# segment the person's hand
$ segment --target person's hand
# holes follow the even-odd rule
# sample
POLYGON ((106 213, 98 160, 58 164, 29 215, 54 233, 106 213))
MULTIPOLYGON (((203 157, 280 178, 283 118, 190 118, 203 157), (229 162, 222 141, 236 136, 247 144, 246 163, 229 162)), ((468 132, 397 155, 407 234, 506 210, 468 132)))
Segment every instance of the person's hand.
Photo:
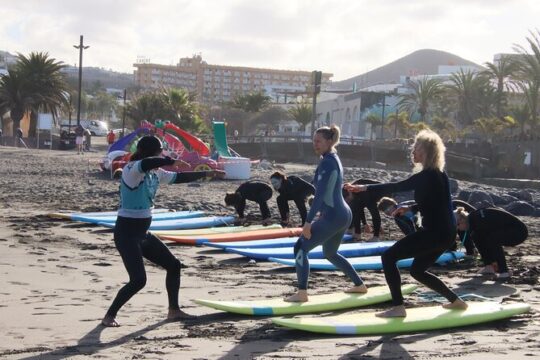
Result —
POLYGON ((180 159, 177 159, 175 160, 173 165, 177 167, 190 167, 190 165, 186 162, 180 159))
POLYGON ((354 193, 363 192, 367 190, 367 186, 365 185, 355 185, 347 183, 347 184, 344 185, 345 190, 354 193))
POLYGON ((215 179, 222 179, 225 177, 226 173, 225 171, 219 170, 211 170, 206 172, 208 177, 215 179))
POLYGON ((302 236, 303 235, 305 239, 309 240, 311 237, 311 223, 307 223, 307 221, 304 225, 302 232, 302 236))

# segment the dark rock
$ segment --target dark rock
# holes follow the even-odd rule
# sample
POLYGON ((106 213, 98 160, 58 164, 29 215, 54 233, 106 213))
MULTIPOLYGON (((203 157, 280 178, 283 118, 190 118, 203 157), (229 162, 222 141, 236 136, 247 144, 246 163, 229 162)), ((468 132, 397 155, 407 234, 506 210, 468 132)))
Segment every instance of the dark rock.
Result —
POLYGON ((469 197, 471 193, 470 191, 462 190, 459 192, 459 196, 458 194, 457 199, 464 201, 468 201, 469 197))
POLYGON ((484 191, 478 191, 478 190, 470 193, 469 197, 467 201, 468 203, 478 209, 481 208, 490 207, 488 206, 493 206, 494 204, 493 200, 489 193, 488 193, 484 191))
POLYGON ((459 184, 457 180, 453 179, 449 179, 449 185, 451 194, 455 194, 458 193, 459 189, 459 184))
POLYGON ((514 215, 519 216, 533 216, 536 212, 536 211, 535 207, 524 201, 515 201, 503 207, 505 210, 514 215))

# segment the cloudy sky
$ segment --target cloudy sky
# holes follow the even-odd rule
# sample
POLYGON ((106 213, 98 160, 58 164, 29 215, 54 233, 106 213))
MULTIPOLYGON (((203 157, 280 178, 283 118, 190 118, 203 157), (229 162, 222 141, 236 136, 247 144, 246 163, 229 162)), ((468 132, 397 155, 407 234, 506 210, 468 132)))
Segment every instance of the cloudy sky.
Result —
POLYGON ((216 64, 300 70, 322 70, 334 74, 334 81, 342 80, 376 68, 419 49, 431 48, 450 52, 480 64, 492 60, 495 53, 510 52, 515 44, 525 45, 530 30, 536 31, 540 23, 540 1, 536 0, 239 0, 134 0, 127 1, 89 0, 0 0, 0 50, 26 54, 32 51, 47 51, 52 57, 70 64, 78 64, 78 51, 71 46, 78 43, 80 34, 90 47, 84 54, 83 66, 96 66, 130 73, 138 56, 150 59, 153 63, 176 64, 179 58, 200 53, 209 64, 216 64))

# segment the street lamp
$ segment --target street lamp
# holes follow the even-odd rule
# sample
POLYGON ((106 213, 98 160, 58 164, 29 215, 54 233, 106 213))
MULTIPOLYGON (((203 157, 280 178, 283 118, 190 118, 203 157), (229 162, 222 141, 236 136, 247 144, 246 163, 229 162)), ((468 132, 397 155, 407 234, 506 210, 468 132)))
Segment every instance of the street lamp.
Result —
POLYGON ((77 45, 73 45, 74 48, 79 49, 79 68, 78 89, 78 100, 77 121, 77 126, 81 125, 80 124, 80 119, 81 101, 82 79, 82 66, 83 50, 87 49, 90 47, 88 46, 84 46, 83 43, 83 35, 80 35, 80 43, 77 47, 77 45))

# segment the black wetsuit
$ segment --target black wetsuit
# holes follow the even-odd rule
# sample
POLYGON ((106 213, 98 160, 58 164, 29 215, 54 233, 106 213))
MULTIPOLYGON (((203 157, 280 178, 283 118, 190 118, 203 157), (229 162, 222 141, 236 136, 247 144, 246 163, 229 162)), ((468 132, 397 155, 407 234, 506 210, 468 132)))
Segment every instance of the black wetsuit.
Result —
POLYGON ((282 181, 281 185, 278 191, 280 195, 277 198, 277 204, 280 212, 281 220, 284 222, 288 220, 290 211, 288 201, 294 201, 299 211, 303 227, 307 214, 306 204, 305 203, 308 196, 315 194, 315 187, 310 183, 296 176, 288 176, 286 181, 282 181))
POLYGON ((180 262, 158 238, 148 232, 152 219, 150 214, 152 209, 148 207, 148 200, 151 204, 156 193, 151 191, 156 189, 160 181, 167 180, 171 183, 183 183, 193 181, 207 176, 207 172, 172 173, 159 169, 163 176, 148 173, 162 166, 174 164, 174 159, 153 157, 129 163, 130 168, 125 170, 122 176, 121 193, 127 194, 141 192, 142 196, 131 201, 130 205, 136 205, 137 199, 143 200, 146 204, 139 206, 133 206, 129 209, 123 209, 127 200, 123 199, 120 211, 125 210, 127 215, 117 217, 114 232, 114 242, 129 275, 129 282, 121 288, 107 312, 108 316, 114 318, 121 307, 134 295, 146 285, 146 274, 143 257, 167 270, 166 281, 166 287, 168 295, 169 307, 173 309, 179 309, 178 295, 180 284, 180 262), (128 180, 132 180, 136 182, 142 179, 138 185, 128 180), (135 217, 127 217, 130 211, 135 217), (124 178, 133 175, 131 179, 124 178), (137 217, 141 213, 143 217, 137 217))
MULTIPOLYGON (((348 198, 352 195, 352 200, 348 201, 349 206, 351 209, 353 216, 352 224, 356 234, 360 234, 362 231, 362 225, 366 225, 367 223, 364 209, 367 208, 371 215, 373 226, 373 234, 376 238, 380 235, 381 223, 381 217, 377 207, 377 203, 382 196, 376 196, 375 194, 367 192, 354 193, 350 196, 344 189, 344 197, 348 198)), ((358 179, 353 182, 354 185, 365 185, 378 184, 381 182, 365 179, 358 179)))
POLYGON ((471 212, 468 217, 469 225, 469 233, 481 256, 485 265, 488 265, 496 262, 498 266, 498 273, 508 272, 508 269, 504 253, 503 246, 515 246, 523 242, 528 236, 528 230, 526 225, 516 217, 502 209, 496 208, 484 208, 471 212))
POLYGON ((426 286, 442 295, 451 302, 455 301, 458 297, 437 277, 426 270, 450 247, 455 240, 456 232, 456 225, 452 210, 449 186, 449 180, 445 172, 434 169, 425 169, 420 172, 401 182, 375 185, 368 185, 368 192, 381 196, 397 192, 414 190, 414 197, 419 211, 422 216, 422 227, 415 232, 404 237, 383 253, 382 259, 385 276, 392 295, 392 301, 394 305, 403 305, 400 274, 397 265, 397 260, 414 257, 410 272, 411 276, 426 286))
MULTIPOLYGON (((457 231, 460 240, 462 243, 466 250, 466 255, 474 255, 474 250, 475 246, 473 241, 469 235, 467 231, 461 231, 457 231)), ((469 214, 477 209, 468 203, 462 200, 456 199, 457 200, 452 200, 452 204, 455 211, 458 207, 463 207, 469 214)))
POLYGON ((244 218, 244 212, 246 204, 246 200, 255 201, 259 206, 261 213, 263 219, 267 219, 271 216, 270 211, 268 207, 267 201, 272 197, 273 192, 271 186, 263 182, 257 181, 249 181, 242 184, 237 188, 236 193, 240 195, 241 199, 235 204, 235 208, 240 218, 244 218))

